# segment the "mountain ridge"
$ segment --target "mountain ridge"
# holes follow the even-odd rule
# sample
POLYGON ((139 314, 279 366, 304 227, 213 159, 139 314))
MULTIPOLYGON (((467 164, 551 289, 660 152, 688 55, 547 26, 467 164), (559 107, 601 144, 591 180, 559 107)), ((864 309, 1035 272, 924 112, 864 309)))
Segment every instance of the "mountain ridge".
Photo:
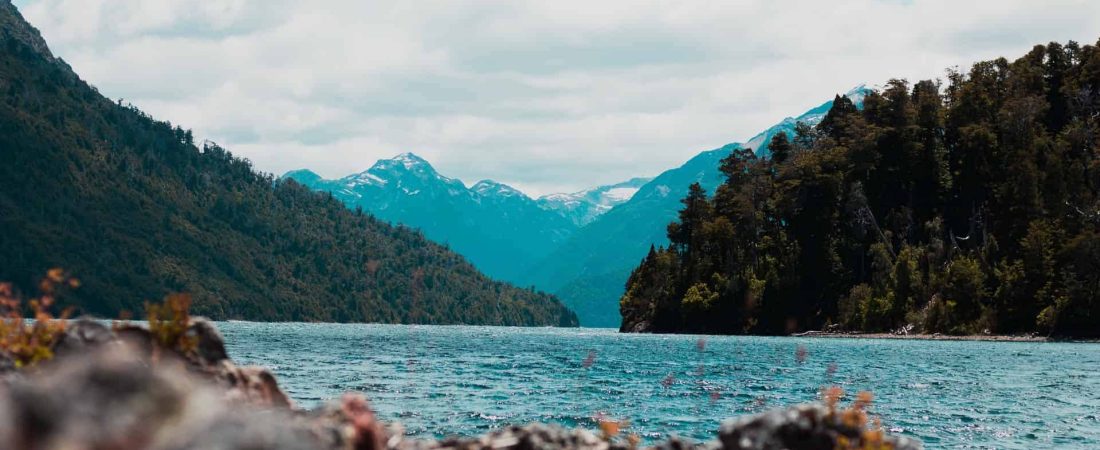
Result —
POLYGON ((536 201, 542 208, 555 211, 572 220, 579 228, 587 225, 601 215, 617 206, 630 200, 637 192, 640 187, 652 180, 652 178, 644 177, 636 177, 622 182, 599 186, 570 193, 557 193, 540 196, 536 201))
POLYGON ((0 2, 0 90, 0 144, 6 160, 0 167, 0 275, 0 280, 10 280, 17 292, 32 293, 47 270, 58 266, 81 278, 81 287, 63 295, 64 304, 81 312, 116 317, 124 311, 140 311, 144 302, 176 291, 192 295, 194 312, 217 319, 508 325, 576 325, 576 316, 548 294, 495 281, 478 272, 466 259, 410 229, 391 226, 301 186, 254 170, 249 162, 210 142, 196 147, 190 131, 154 119, 136 108, 107 100, 52 54, 13 5, 0 2))
POLYGON ((473 264, 495 278, 515 282, 524 281, 526 266, 522 261, 533 261, 540 258, 575 231, 576 227, 562 215, 540 208, 536 201, 512 186, 490 180, 482 180, 467 188, 461 180, 442 175, 426 160, 409 151, 390 158, 380 159, 365 171, 332 180, 324 179, 305 169, 289 172, 282 177, 293 179, 314 190, 329 192, 351 208, 359 208, 384 220, 418 229, 431 239, 448 245, 471 260, 473 264))

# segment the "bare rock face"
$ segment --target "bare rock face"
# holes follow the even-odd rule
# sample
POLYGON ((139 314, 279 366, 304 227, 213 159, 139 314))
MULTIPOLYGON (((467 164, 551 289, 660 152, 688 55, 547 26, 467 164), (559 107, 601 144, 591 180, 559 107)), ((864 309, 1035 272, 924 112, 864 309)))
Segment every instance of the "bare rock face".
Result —
POLYGON ((9 34, 48 59, 53 60, 53 56, 39 31, 24 20, 16 7, 12 4, 11 0, 0 0, 0 8, 3 12, 0 16, 0 31, 9 34))

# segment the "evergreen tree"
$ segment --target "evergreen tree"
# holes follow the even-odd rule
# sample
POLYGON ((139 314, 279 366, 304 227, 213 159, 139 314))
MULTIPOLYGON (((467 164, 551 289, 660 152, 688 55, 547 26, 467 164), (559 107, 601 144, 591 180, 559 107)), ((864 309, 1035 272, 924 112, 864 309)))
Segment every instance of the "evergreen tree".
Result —
POLYGON ((785 132, 780 131, 780 132, 773 136, 768 145, 769 153, 770 151, 772 161, 776 164, 782 164, 788 160, 791 156, 793 151, 792 146, 785 132))

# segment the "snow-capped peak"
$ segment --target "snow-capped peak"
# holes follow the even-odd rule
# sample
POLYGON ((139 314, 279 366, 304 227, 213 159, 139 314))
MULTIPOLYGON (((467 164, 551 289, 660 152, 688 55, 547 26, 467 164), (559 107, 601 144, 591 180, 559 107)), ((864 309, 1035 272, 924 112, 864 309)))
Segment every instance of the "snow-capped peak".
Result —
POLYGON ((522 192, 505 184, 494 181, 493 180, 485 179, 478 182, 471 186, 470 190, 484 196, 513 197, 519 196, 522 197, 527 197, 522 192))
POLYGON ((379 159, 371 169, 389 170, 394 168, 401 167, 407 170, 425 169, 435 171, 427 161, 411 152, 406 152, 389 159, 379 159))
MULTIPOLYGON (((831 109, 833 101, 830 100, 795 118, 788 117, 779 123, 753 137, 743 144, 743 147, 752 149, 759 155, 763 156, 769 154, 767 146, 773 136, 780 132, 785 132, 789 138, 794 136, 795 126, 799 123, 814 126, 821 122, 831 109)), ((862 83, 845 92, 845 96, 858 108, 862 108, 864 97, 877 89, 862 83)))
POLYGON ((608 210, 631 199, 643 185, 649 182, 652 178, 635 178, 627 181, 610 185, 605 185, 572 193, 559 193, 544 195, 538 198, 537 202, 543 209, 555 211, 572 220, 579 225, 587 224, 608 210))
POLYGON ((867 94, 878 89, 872 87, 868 87, 865 83, 861 83, 847 92, 845 96, 857 106, 862 106, 863 100, 867 94))
POLYGON ((423 189, 442 184, 447 191, 465 191, 461 181, 446 177, 440 174, 424 159, 410 152, 406 152, 389 159, 380 159, 372 166, 368 170, 342 178, 341 183, 346 189, 353 190, 361 186, 370 186, 382 188, 399 190, 411 195, 418 193, 423 189))
POLYGON ((415 166, 422 165, 429 165, 427 161, 411 152, 406 152, 398 155, 391 159, 393 161, 399 162, 407 168, 411 168, 415 166))
MULTIPOLYGON (((565 201, 572 200, 577 198, 577 194, 559 193, 550 194, 544 195, 538 198, 539 200, 556 201, 565 201)), ((580 191, 584 193, 588 191, 580 191)))

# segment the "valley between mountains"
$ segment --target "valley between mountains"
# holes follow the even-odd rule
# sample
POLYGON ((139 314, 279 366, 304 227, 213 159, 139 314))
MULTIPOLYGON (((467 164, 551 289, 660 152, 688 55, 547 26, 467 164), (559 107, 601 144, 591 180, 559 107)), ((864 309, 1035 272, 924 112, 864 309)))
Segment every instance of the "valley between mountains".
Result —
MULTIPOLYGON (((819 123, 833 105, 831 99, 795 117, 789 117, 742 143, 732 143, 713 150, 703 151, 680 166, 651 177, 640 176, 618 183, 599 186, 577 192, 551 194, 533 198, 508 185, 491 180, 480 180, 470 185, 441 173, 428 161, 411 152, 380 160, 365 170, 336 179, 326 179, 306 168, 285 173, 281 179, 291 179, 313 190, 327 192, 353 210, 365 211, 384 221, 420 230, 428 238, 450 247, 491 277, 555 294, 568 307, 577 313, 582 326, 619 328, 620 322, 619 301, 631 270, 645 257, 651 246, 668 246, 666 226, 674 221, 691 184, 696 183, 711 192, 725 179, 719 169, 720 162, 736 149, 751 148, 760 156, 768 155, 767 143, 781 131, 793 136, 799 122, 810 127, 819 123)), ((858 106, 871 88, 861 85, 850 90, 844 95, 858 106)))

